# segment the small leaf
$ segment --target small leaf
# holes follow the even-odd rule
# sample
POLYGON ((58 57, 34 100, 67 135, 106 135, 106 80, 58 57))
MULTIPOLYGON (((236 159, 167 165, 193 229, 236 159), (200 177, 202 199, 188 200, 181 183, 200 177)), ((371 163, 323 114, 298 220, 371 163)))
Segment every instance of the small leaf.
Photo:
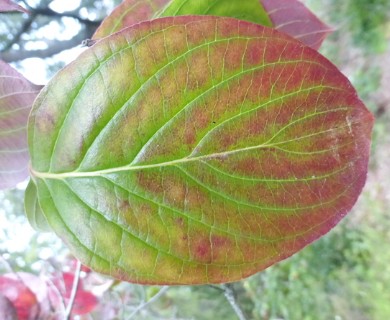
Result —
POLYGON ((150 20, 156 12, 165 6, 170 0, 125 0, 115 8, 111 14, 106 17, 93 36, 93 39, 98 39, 102 38, 119 31, 125 28, 133 25, 142 21, 150 20))
MULTIPOLYGON (((75 298, 72 308, 72 315, 81 315, 86 314, 91 312, 95 309, 98 304, 98 300, 96 296, 90 292, 84 289, 83 279, 79 279, 79 281, 75 298)), ((68 304, 70 299, 73 286, 74 278, 74 274, 69 272, 63 272, 61 278, 54 278, 53 282, 57 288, 63 298, 66 305, 68 304)), ((52 302, 55 306, 60 305, 61 301, 59 301, 58 296, 53 293, 55 292, 50 292, 52 302)))
POLYGON ((37 194, 36 186, 31 179, 25 191, 25 209, 28 220, 31 226, 35 229, 39 231, 51 231, 50 226, 49 226, 46 218, 43 213, 38 201, 37 194))
POLYGON ((32 172, 42 210, 52 228, 70 247, 78 259, 94 269, 131 282, 163 284, 193 284, 235 281, 259 271, 293 254, 330 230, 353 206, 365 183, 373 118, 358 97, 348 80, 327 60, 314 50, 278 31, 231 18, 189 16, 159 19, 138 24, 103 39, 87 50, 74 62, 58 73, 36 99, 29 121, 29 146, 32 159, 32 172))
POLYGON ((12 279, 6 276, 0 276, 0 293, 11 301, 12 305, 16 310, 18 318, 20 320, 36 319, 39 312, 39 305, 36 297, 34 293, 21 281, 17 279, 12 279))
POLYGON ((332 32, 332 29, 320 20, 298 0, 260 0, 268 13, 274 27, 278 30, 284 32, 308 45, 317 51, 328 34, 332 32))
POLYGON ((18 320, 17 312, 15 308, 12 303, 7 297, 0 293, 0 319, 5 320, 18 320))
POLYGON ((18 11, 26 13, 29 13, 29 11, 19 5, 18 5, 14 3, 10 0, 0 0, 0 12, 13 11, 18 11))
POLYGON ((162 17, 186 15, 208 15, 228 17, 232 17, 243 20, 256 23, 267 26, 272 26, 272 22, 269 18, 267 13, 262 6, 259 0, 244 0, 246 1, 230 0, 171 0, 168 5, 155 15, 158 17, 162 17))
POLYGON ((14 69, 4 62, 0 61, 0 189, 11 188, 28 177, 28 165, 27 126, 28 116, 35 98, 42 87, 33 84, 26 79, 14 69))

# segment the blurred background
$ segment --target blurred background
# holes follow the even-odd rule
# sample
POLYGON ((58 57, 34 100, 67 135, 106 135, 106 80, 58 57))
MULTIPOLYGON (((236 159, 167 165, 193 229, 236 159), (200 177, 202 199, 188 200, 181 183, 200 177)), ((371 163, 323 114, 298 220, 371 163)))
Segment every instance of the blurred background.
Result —
MULTIPOLYGON (((350 319, 357 320, 390 320, 390 33, 390 0, 305 0, 305 4, 326 23, 336 30, 326 40, 320 51, 348 77, 357 90, 361 98, 376 117, 368 179, 363 192, 355 207, 341 223, 325 236, 292 257, 234 285, 238 301, 249 319, 334 320, 350 319)), ((34 83, 45 84, 58 70, 71 61, 84 49, 79 46, 82 40, 90 37, 101 21, 120 1, 106 0, 97 1, 89 0, 27 0, 18 2, 31 10, 32 14, 10 13, 2 14, 0 20, 0 56, 34 83)), ((92 300, 79 299, 76 303, 90 307, 83 310, 74 319, 238 319, 219 288, 210 286, 190 286, 163 288, 120 283, 94 273, 84 268, 81 274, 84 289, 93 296, 92 300), (159 298, 145 307, 141 308, 152 297, 159 298)), ((52 234, 36 233, 29 225, 24 215, 23 200, 25 184, 21 184, 18 188, 0 193, 0 273, 25 272, 54 283, 60 279, 65 286, 62 295, 66 297, 68 289, 67 276, 73 272, 75 263, 60 240, 52 234)))

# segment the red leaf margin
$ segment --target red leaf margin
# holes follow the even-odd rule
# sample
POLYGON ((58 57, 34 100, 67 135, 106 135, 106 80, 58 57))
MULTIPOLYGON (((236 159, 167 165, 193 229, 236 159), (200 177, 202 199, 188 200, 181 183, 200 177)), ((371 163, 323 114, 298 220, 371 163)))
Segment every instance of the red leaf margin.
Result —
POLYGON ((164 7, 170 0, 125 0, 117 6, 103 21, 96 31, 92 38, 92 39, 96 40, 104 37, 140 22, 151 19, 156 12, 164 7))

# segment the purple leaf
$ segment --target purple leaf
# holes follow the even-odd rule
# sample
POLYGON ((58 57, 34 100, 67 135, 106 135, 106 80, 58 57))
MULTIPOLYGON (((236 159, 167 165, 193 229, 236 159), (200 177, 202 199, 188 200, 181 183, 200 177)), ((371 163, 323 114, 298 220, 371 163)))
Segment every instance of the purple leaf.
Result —
POLYGON ((0 189, 11 188, 28 177, 28 163, 29 157, 27 147, 27 133, 26 131, 27 121, 32 104, 41 87, 33 84, 26 79, 9 65, 0 60, 0 189))
POLYGON ((298 0, 261 0, 261 1, 271 20, 274 25, 274 28, 288 34, 306 44, 314 49, 318 50, 328 34, 332 32, 332 29, 320 20, 298 0))
POLYGON ((30 13, 26 9, 16 4, 9 0, 0 0, 0 12, 13 11, 18 11, 26 13, 30 13))

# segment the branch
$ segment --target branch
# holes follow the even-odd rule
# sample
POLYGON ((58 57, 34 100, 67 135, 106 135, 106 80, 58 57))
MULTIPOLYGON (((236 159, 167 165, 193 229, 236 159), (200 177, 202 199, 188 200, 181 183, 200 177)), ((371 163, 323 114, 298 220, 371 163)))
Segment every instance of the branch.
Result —
POLYGON ((76 269, 74 276, 74 279, 72 287, 72 289, 69 301, 65 311, 64 319, 67 320, 69 320, 71 316, 71 313, 74 303, 78 288, 79 284, 81 268, 81 263, 78 259, 76 269))
POLYGON ((12 46, 20 41, 20 39, 23 33, 27 32, 31 27, 31 26, 35 20, 37 14, 31 13, 18 31, 14 36, 12 40, 3 48, 3 51, 7 51, 7 50, 11 49, 12 46))
POLYGON ((226 298, 234 310, 240 320, 246 320, 244 313, 238 303, 235 295, 234 288, 232 284, 223 284, 221 285, 224 290, 224 293, 226 298))
POLYGON ((156 294, 150 299, 146 302, 141 303, 130 315, 128 318, 129 319, 133 318, 136 314, 150 304, 154 302, 160 298, 169 288, 169 286, 165 286, 161 288, 157 294, 156 294))
POLYGON ((84 40, 91 37, 95 30, 101 24, 101 20, 97 21, 82 18, 73 12, 69 12, 59 13, 47 7, 33 8, 25 2, 31 13, 28 19, 23 24, 16 34, 14 35, 12 40, 5 46, 0 54, 0 58, 6 62, 13 62, 22 60, 28 58, 37 57, 44 58, 49 57, 63 51, 74 47, 80 44, 84 40), (84 26, 83 31, 71 39, 63 41, 46 41, 49 48, 45 49, 26 51, 20 50, 12 50, 13 44, 19 43, 23 33, 28 32, 36 19, 37 15, 41 15, 53 18, 69 17, 77 20, 84 26))
POLYGON ((82 18, 76 14, 68 12, 60 13, 54 11, 49 8, 33 8, 35 9, 30 9, 31 12, 35 14, 40 15, 51 17, 59 18, 64 17, 69 17, 77 20, 81 23, 90 26, 98 27, 100 25, 102 21, 96 21, 82 18))
POLYGON ((48 48, 45 49, 24 51, 20 50, 9 50, 5 52, 0 53, 0 59, 6 62, 11 62, 23 60, 29 58, 35 57, 44 58, 52 56, 63 51, 80 45, 82 41, 88 38, 87 32, 81 32, 71 39, 62 41, 56 40, 46 41, 48 48))

